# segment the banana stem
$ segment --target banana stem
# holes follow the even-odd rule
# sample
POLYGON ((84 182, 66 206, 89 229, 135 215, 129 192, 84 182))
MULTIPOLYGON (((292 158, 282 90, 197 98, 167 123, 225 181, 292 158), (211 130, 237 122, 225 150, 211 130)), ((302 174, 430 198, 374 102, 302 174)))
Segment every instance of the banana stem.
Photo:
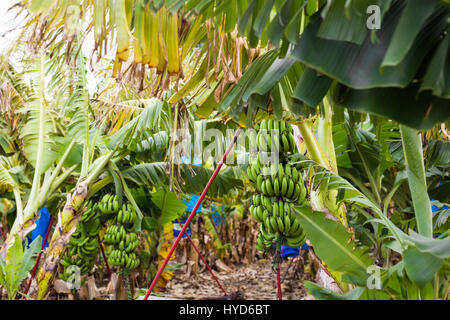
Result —
POLYGON ((86 185, 90 185, 91 183, 97 179, 100 174, 105 168, 108 163, 115 152, 116 148, 117 149, 117 145, 115 149, 104 155, 103 154, 103 158, 100 162, 91 172, 86 178, 86 185))
POLYGON ((176 135, 178 116, 178 103, 175 107, 175 113, 174 120, 172 137, 171 156, 170 162, 171 162, 170 182, 170 190, 173 191, 174 172, 174 168, 175 146, 176 135))
POLYGON ((423 156, 421 136, 417 130, 401 125, 400 124, 400 129, 402 140, 403 150, 405 158, 409 186, 413 203, 416 219, 419 234, 425 237, 432 238, 433 229, 432 218, 432 213, 429 196, 428 195, 423 156))
POLYGON ((326 161, 322 151, 315 137, 309 123, 308 125, 309 119, 304 121, 300 122, 297 126, 301 134, 306 146, 309 155, 311 159, 327 169, 331 170, 331 168, 326 161))
POLYGON ((125 289, 126 289, 127 295, 127 299, 129 300, 133 300, 133 299, 129 282, 129 271, 125 269, 123 269, 122 272, 122 277, 125 289))
MULTIPOLYGON (((335 160, 330 161, 323 149, 316 138, 309 123, 309 120, 305 120, 297 125, 300 132, 305 143, 310 159, 332 172, 337 173, 337 168, 334 147, 332 143, 327 142, 327 149, 329 154, 334 154, 334 156, 329 156, 335 160)), ((319 195, 320 202, 326 204, 326 206, 333 215, 337 217, 344 226, 348 227, 348 224, 345 211, 345 206, 342 204, 338 206, 336 205, 337 199, 337 190, 330 190, 325 194, 319 195)), ((321 141, 325 141, 332 140, 331 123, 331 110, 329 110, 327 118, 321 120, 320 127, 323 127, 320 131, 321 141)), ((322 208, 318 208, 319 211, 322 208)), ((332 108, 328 105, 330 109, 332 108)))
POLYGON ((53 171, 49 179, 45 179, 45 180, 41 189, 40 195, 41 195, 38 200, 38 207, 45 202, 47 198, 50 193, 51 186, 55 180, 56 180, 58 175, 62 168, 64 162, 67 158, 75 143, 75 140, 72 140, 61 158, 58 163, 56 167, 53 171))
POLYGON ((86 201, 88 193, 88 187, 98 176, 109 162, 116 149, 103 156, 99 164, 93 169, 84 182, 79 181, 73 194, 69 195, 64 208, 58 221, 57 227, 54 232, 50 243, 47 256, 43 265, 40 269, 38 275, 38 292, 37 299, 43 299, 47 293, 50 283, 53 278, 61 256, 69 241, 71 233, 70 231, 74 230, 80 218, 76 216, 77 211, 81 208, 84 202, 86 201))
POLYGON ((40 300, 44 298, 47 293, 48 289, 53 278, 56 273, 56 271, 59 261, 61 255, 66 248, 73 230, 74 231, 80 217, 74 217, 75 213, 75 208, 71 205, 70 196, 58 221, 54 232, 52 236, 45 260, 42 266, 39 270, 37 278, 38 284, 38 288, 37 299, 40 300), (62 222, 62 217, 71 217, 70 221, 64 225, 62 222))
POLYGON ((324 112, 323 116, 324 117, 320 116, 318 122, 318 142, 321 149, 329 165, 329 169, 336 174, 338 171, 337 167, 337 163, 334 145, 333 139, 332 128, 332 109, 326 97, 325 97, 323 101, 324 105, 324 112))

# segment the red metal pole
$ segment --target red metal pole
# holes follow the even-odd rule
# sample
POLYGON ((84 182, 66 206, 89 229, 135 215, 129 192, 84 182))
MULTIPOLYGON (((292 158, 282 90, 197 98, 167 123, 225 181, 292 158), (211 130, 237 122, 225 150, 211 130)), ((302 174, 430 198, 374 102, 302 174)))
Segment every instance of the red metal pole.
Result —
POLYGON ((97 235, 98 241, 101 251, 105 264, 107 268, 107 270, 109 274, 109 279, 111 279, 111 270, 107 260, 107 257, 106 257, 102 243, 101 243, 99 235, 97 235))
POLYGON ((39 253, 34 266, 32 270, 30 279, 28 283, 24 293, 27 294, 31 286, 32 280, 33 279, 36 272, 37 268, 38 265, 46 243, 48 238, 49 233, 51 229, 54 219, 54 218, 52 215, 51 217, 42 245, 41 250, 39 253))
POLYGON ((278 300, 282 300, 281 282, 280 278, 281 270, 280 266, 278 266, 277 271, 277 282, 278 296, 278 300))
MULTIPOLYGON (((205 259, 202 255, 197 247, 188 234, 186 232, 186 235, 188 239, 204 263, 214 279, 219 286, 223 292, 226 297, 227 295, 227 294, 224 288, 221 284, 217 277, 216 277, 214 273, 205 259)), ((180 225, 181 226, 182 226, 180 222, 178 221, 177 221, 180 225)))
POLYGON ((145 296, 144 295, 144 300, 147 300, 149 296, 157 282, 165 267, 170 259, 182 236, 185 232, 189 224, 192 219, 205 196, 211 185, 217 175, 225 160, 228 154, 231 150, 239 135, 242 129, 243 128, 239 127, 236 132, 231 143, 227 148, 222 158, 218 164, 210 179, 205 187, 196 204, 179 234, 167 255, 158 271, 153 280, 145 296))

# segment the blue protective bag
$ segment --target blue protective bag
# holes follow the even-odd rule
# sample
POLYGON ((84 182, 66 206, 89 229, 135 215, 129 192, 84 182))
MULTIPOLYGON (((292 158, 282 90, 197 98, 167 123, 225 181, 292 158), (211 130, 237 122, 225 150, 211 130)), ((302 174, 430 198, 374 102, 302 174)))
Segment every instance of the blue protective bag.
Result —
MULTIPOLYGON (((31 233, 31 237, 29 237, 30 240, 28 246, 29 248, 29 244, 33 241, 40 235, 43 242, 43 238, 44 239, 51 220, 51 215, 48 211, 46 207, 45 206, 40 209, 38 213, 39 217, 36 221, 36 227, 31 233)), ((48 239, 45 245, 44 249, 48 247, 48 239)))
MULTIPOLYGON (((446 205, 444 205, 440 208, 435 205, 432 205, 432 211, 433 213, 439 211, 449 209, 450 207, 449 207, 446 205)), ((443 233, 435 233, 434 232, 433 237, 438 237, 443 233)), ((431 201, 434 201, 434 199, 431 199, 431 201)))
MULTIPOLYGON (((187 220, 187 218, 185 219, 179 223, 175 220, 174 222, 173 220, 173 234, 175 238, 179 235, 182 229, 182 228, 187 220), (181 222, 181 226, 180 224, 181 222)), ((187 233, 190 237, 191 236, 191 232, 190 227, 188 227, 185 232, 182 236, 182 238, 186 238, 187 237, 186 235, 187 233)))
POLYGON ((214 204, 212 204, 211 209, 213 212, 211 216, 211 217, 213 221, 216 226, 225 225, 225 216, 221 216, 219 212, 217 210, 217 206, 214 204))
MULTIPOLYGON (((199 195, 188 195, 186 196, 189 200, 182 199, 182 202, 187 205, 186 212, 192 212, 192 211, 200 197, 199 195)), ((202 204, 200 204, 196 212, 201 212, 202 210, 202 204)))
POLYGON ((310 250, 309 249, 308 245, 305 243, 299 248, 297 248, 281 245, 282 258, 291 257, 297 257, 299 254, 299 249, 306 251, 310 250))

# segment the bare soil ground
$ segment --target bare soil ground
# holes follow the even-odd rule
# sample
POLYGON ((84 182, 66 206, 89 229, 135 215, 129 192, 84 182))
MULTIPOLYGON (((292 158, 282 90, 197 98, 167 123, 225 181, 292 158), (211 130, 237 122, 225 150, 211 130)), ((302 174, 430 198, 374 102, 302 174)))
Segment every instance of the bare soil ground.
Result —
MULTIPOLYGON (((222 271, 217 270, 213 270, 229 296, 233 299, 260 300, 273 300, 277 299, 277 293, 276 274, 272 269, 272 265, 270 260, 262 259, 247 265, 236 265, 232 268, 225 270, 226 266, 221 267, 222 271)), ((196 275, 186 276, 186 272, 183 268, 176 271, 173 279, 168 282, 165 293, 177 298, 190 299, 207 299, 223 297, 224 294, 207 269, 196 275)), ((303 270, 303 260, 297 257, 284 260, 281 266, 281 278, 283 299, 288 300, 293 300, 304 299, 307 295, 307 289, 302 285, 302 281, 310 278, 309 274, 303 270)))

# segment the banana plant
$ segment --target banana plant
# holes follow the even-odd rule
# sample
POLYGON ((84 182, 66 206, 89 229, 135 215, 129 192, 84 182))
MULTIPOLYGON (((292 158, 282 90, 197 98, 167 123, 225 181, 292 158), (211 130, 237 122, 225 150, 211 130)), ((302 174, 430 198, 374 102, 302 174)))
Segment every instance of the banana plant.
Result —
POLYGON ((22 282, 28 275, 29 271, 33 268, 37 255, 41 248, 42 238, 39 236, 27 246, 23 247, 22 241, 17 234, 12 247, 8 252, 5 259, 0 256, 0 283, 6 290, 8 294, 8 299, 14 300, 19 292, 19 289, 22 282))
MULTIPOLYGON (((52 236, 46 258, 37 275, 38 286, 37 299, 43 299, 47 293, 48 289, 55 274, 59 259, 67 245, 71 235, 74 232, 81 215, 80 209, 90 196, 113 180, 106 181, 97 179, 111 166, 116 169, 114 162, 124 158, 127 152, 122 152, 126 143, 130 141, 133 137, 155 129, 153 125, 159 122, 162 102, 156 100, 152 100, 147 107, 142 110, 136 117, 129 122, 125 124, 113 135, 108 139, 103 142, 99 137, 101 134, 101 128, 93 128, 92 134, 84 134, 86 131, 90 133, 90 127, 85 119, 86 126, 80 126, 76 125, 72 128, 78 128, 81 132, 79 136, 84 146, 82 159, 85 164, 81 166, 86 170, 81 173, 73 192, 68 194, 66 202, 63 209, 60 214, 55 231, 52 236), (100 153, 95 152, 98 149, 100 153)), ((81 111, 89 108, 89 100, 85 99, 79 99, 81 105, 74 108, 79 108, 84 116, 88 117, 90 113, 81 111)), ((126 193, 129 191, 124 183, 124 191, 126 195, 132 202, 137 212, 140 212, 131 195, 126 193)))
MULTIPOLYGON (((407 234, 396 226, 385 214, 377 202, 370 199, 345 179, 327 170, 310 160, 299 161, 310 168, 316 168, 313 174, 313 184, 327 183, 328 187, 340 191, 340 201, 364 208, 368 215, 367 223, 375 223, 387 229, 389 233, 381 239, 385 245, 403 256, 403 261, 391 267, 381 268, 373 264, 374 260, 367 245, 350 242, 351 234, 338 222, 327 219, 324 213, 314 212, 308 207, 296 207, 297 219, 304 229, 317 254, 331 270, 343 273, 342 282, 346 282, 366 289, 365 295, 362 290, 360 298, 369 299, 376 297, 395 298, 415 297, 424 299, 435 298, 445 298, 446 294, 445 265, 450 252, 443 248, 448 245, 448 238, 434 239, 417 233, 412 230, 407 234), (370 275, 368 267, 379 271, 379 283, 378 287, 369 286, 370 275), (408 290, 402 293, 401 285, 395 281, 402 281, 408 284, 408 290), (376 295, 371 297, 370 292, 376 295), (343 258, 347 256, 348 260, 343 258)), ((415 177, 420 175, 420 165, 418 169, 409 167, 408 181, 415 183, 415 177)), ((317 293, 319 297, 324 298, 323 292, 318 291, 314 285, 309 284, 313 293, 317 293)), ((417 218, 430 222, 431 216, 427 217, 420 213, 416 213, 417 218)), ((430 205, 429 201, 422 201, 422 205, 430 205)), ((415 149, 417 155, 423 151, 415 149)))
MULTIPOLYGON (((23 105, 19 111, 26 116, 19 129, 21 133, 20 138, 23 144, 23 151, 27 159, 34 169, 31 189, 26 202, 22 201, 19 196, 21 191, 4 169, 2 170, 6 183, 10 184, 15 191, 16 205, 16 218, 2 250, 3 257, 14 241, 15 235, 19 234, 22 239, 34 228, 32 220, 50 195, 55 191, 76 168, 78 164, 74 164, 62 171, 65 162, 71 154, 74 143, 69 141, 65 147, 61 142, 57 143, 51 124, 51 108, 45 96, 46 56, 42 55, 32 66, 31 74, 33 81, 28 95, 24 96, 23 105), (51 145, 52 139, 55 139, 53 145, 51 145), (22 208, 22 203, 26 204, 22 208)), ((10 81, 7 77, 3 81, 10 81)))
MULTIPOLYGON (((225 30, 222 26, 224 17, 206 19, 188 15, 188 11, 178 9, 183 6, 180 2, 176 7, 166 5, 162 2, 157 3, 141 0, 87 1, 76 5, 73 1, 51 2, 39 2, 26 0, 21 6, 13 6, 12 9, 25 14, 25 30, 33 30, 41 22, 46 21, 48 29, 39 34, 33 33, 31 43, 36 47, 52 45, 55 40, 54 36, 63 33, 64 49, 72 56, 71 52, 76 51, 77 46, 73 45, 74 36, 78 33, 85 35, 93 31, 95 40, 93 49, 98 55, 97 61, 91 59, 91 64, 96 64, 108 51, 115 54, 112 63, 112 74, 114 78, 131 84, 140 91, 147 91, 148 95, 160 98, 161 92, 170 90, 172 86, 178 89, 169 102, 175 104, 192 92, 201 93, 203 97, 210 96, 218 102, 230 85, 235 84, 248 64, 258 55, 258 51, 248 47, 244 38, 231 31, 230 26, 235 22, 228 20, 225 30), (80 21, 88 22, 89 28, 80 27, 80 21), (179 80, 184 80, 183 88, 178 88, 179 80), (117 41, 117 46, 111 45, 111 41, 117 41)), ((54 47, 58 52, 61 47, 54 47)))

